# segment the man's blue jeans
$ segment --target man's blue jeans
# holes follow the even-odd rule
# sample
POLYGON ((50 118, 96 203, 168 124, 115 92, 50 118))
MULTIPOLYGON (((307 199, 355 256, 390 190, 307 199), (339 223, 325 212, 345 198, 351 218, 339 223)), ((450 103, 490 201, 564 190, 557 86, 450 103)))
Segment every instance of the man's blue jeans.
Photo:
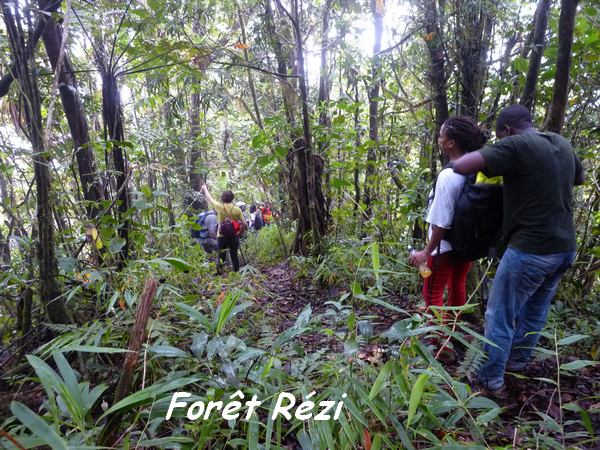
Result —
POLYGON ((511 365, 524 367, 530 358, 539 338, 539 333, 544 327, 552 299, 555 294, 562 276, 573 262, 575 252, 540 255, 525 253, 513 248, 508 248, 502 258, 494 278, 485 316, 485 337, 498 346, 496 347, 486 344, 485 348, 488 358, 479 372, 479 378, 482 384, 489 389, 496 390, 504 385, 504 371, 508 361, 511 365))

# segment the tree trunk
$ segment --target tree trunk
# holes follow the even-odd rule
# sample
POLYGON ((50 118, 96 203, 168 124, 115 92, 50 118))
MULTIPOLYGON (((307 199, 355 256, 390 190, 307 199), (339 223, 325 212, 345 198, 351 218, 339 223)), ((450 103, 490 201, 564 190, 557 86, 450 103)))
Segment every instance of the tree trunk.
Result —
POLYGON ((536 9, 533 36, 533 44, 529 62, 529 65, 526 77, 525 84, 521 98, 520 103, 532 111, 535 101, 536 87, 543 53, 545 44, 545 36, 548 22, 548 18, 550 6, 550 0, 540 0, 536 9))
MULTIPOLYGON (((10 266, 11 262, 10 242, 10 238, 12 227, 9 226, 9 232, 6 237, 3 234, 1 228, 0 229, 0 261, 2 261, 2 264, 6 266, 10 266)), ((11 205, 8 207, 12 207, 12 205, 8 203, 4 203, 9 201, 9 196, 7 188, 8 182, 4 172, 0 168, 0 204, 5 205, 11 205)), ((0 157, 0 167, 6 166, 4 162, 0 157)), ((0 227, 3 226, 0 223, 0 227)))
POLYGON ((369 218, 372 214, 372 190, 373 178, 375 174, 379 139, 378 109, 379 103, 377 99, 379 96, 381 81, 381 59, 379 55, 381 48, 381 42, 383 29, 384 3, 382 0, 371 0, 371 8, 373 16, 375 38, 374 43, 371 67, 371 83, 368 94, 369 96, 369 134, 370 144, 367 153, 366 170, 364 188, 364 202, 366 206, 365 214, 369 218))
POLYGON ((171 228, 176 226, 176 222, 172 200, 171 190, 168 169, 165 169, 163 173, 163 179, 164 187, 166 194, 166 198, 168 213, 168 223, 171 228))
MULTIPOLYGON (((308 233, 311 237, 317 251, 320 244, 320 237, 324 232, 324 225, 321 234, 319 227, 314 227, 317 212, 319 194, 315 190, 321 191, 320 178, 315 182, 316 176, 311 145, 311 137, 308 110, 307 90, 305 84, 303 54, 301 37, 296 13, 293 17, 278 1, 278 9, 288 16, 292 25, 293 37, 296 44, 296 64, 294 68, 294 74, 300 85, 300 95, 302 103, 302 135, 298 135, 295 113, 295 99, 297 95, 295 88, 288 77, 288 60, 282 44, 277 38, 273 13, 269 0, 266 0, 265 7, 267 29, 271 37, 271 43, 277 59, 279 76, 285 114, 291 131, 292 148, 287 157, 290 201, 294 208, 294 214, 297 219, 297 224, 293 252, 300 254, 307 254, 308 246, 305 238, 308 233)), ((293 12, 298 12, 294 6, 293 12)))
MULTIPOLYGON (((2 7, 3 15, 16 68, 17 77, 24 100, 23 108, 33 153, 34 173, 37 195, 38 258, 40 267, 40 297, 51 322, 56 323, 69 323, 65 306, 60 296, 60 291, 57 279, 58 275, 58 266, 55 250, 51 200, 52 196, 48 156, 44 147, 42 131, 41 101, 37 82, 36 71, 31 68, 26 49, 25 34, 21 28, 21 20, 19 16, 20 7, 17 0, 9 7, 4 0, 0 0, 2 7), (11 10, 14 4, 15 17, 11 10)), ((30 14, 30 9, 25 9, 25 14, 30 14)), ((25 22, 30 24, 30 19, 25 22)))
MULTIPOLYGON (((354 212, 357 213, 356 222, 362 226, 362 221, 359 216, 360 212, 361 192, 360 183, 360 173, 358 165, 358 158, 355 158, 355 167, 353 171, 354 193, 354 212)), ((355 108, 353 116, 354 124, 354 129, 356 134, 355 139, 355 146, 357 150, 361 147, 362 131, 360 121, 360 108, 356 107, 355 108)), ((354 102, 358 104, 360 100, 359 88, 358 87, 357 73, 353 71, 352 81, 352 85, 355 97, 354 102)))
MULTIPOLYGON (((329 45, 329 40, 328 36, 329 32, 330 10, 332 0, 326 0, 323 9, 321 37, 320 71, 318 96, 319 122, 323 135, 331 129, 331 120, 327 110, 330 97, 331 84, 329 78, 329 67, 327 61, 327 53, 329 45)), ((327 152, 329 147, 327 139, 323 139, 319 145, 319 153, 323 158, 327 158, 327 152)), ((331 192, 329 192, 325 203, 327 212, 331 208, 332 199, 331 192)), ((329 177, 330 171, 327 169, 326 176, 325 185, 329 187, 329 177)))
POLYGON ((434 144, 432 148, 431 169, 433 175, 436 171, 436 159, 433 155, 434 150, 438 155, 443 166, 448 162, 448 158, 440 152, 437 146, 437 137, 442 124, 449 118, 448 104, 446 88, 445 57, 443 42, 442 28, 439 22, 436 0, 425 0, 424 8, 425 10, 425 29, 426 33, 425 38, 429 54, 430 64, 428 76, 432 89, 432 95, 435 112, 435 124, 436 128, 435 135, 434 144))
POLYGON ((482 2, 470 0, 457 1, 456 18, 469 26, 456 25, 458 40, 457 44, 459 57, 458 62, 460 74, 461 94, 461 101, 460 110, 461 114, 477 119, 482 95, 487 67, 487 57, 494 21, 489 7, 482 2))
MULTIPOLYGON (((317 255, 321 253, 322 247, 321 237, 325 231, 325 225, 322 220, 320 224, 319 217, 324 220, 325 214, 325 204, 318 203, 319 195, 317 191, 322 192, 320 184, 320 176, 317 180, 317 173, 315 169, 315 163, 312 148, 312 138, 310 126, 310 116, 308 106, 308 96, 304 64, 303 41, 299 23, 300 17, 297 0, 293 0, 294 13, 294 17, 292 21, 296 40, 297 56, 297 75, 299 76, 300 94, 302 105, 303 151, 297 153, 304 156, 301 165, 305 165, 305 176, 300 177, 301 189, 306 191, 309 221, 308 228, 301 230, 303 234, 310 231, 312 235, 313 252, 317 255)), ((299 207, 305 209, 306 204, 299 207)))
MULTIPOLYGON (((515 33, 509 38, 508 38, 504 52, 500 62, 500 66, 498 76, 500 83, 504 83, 507 75, 510 64, 511 54, 514 47, 517 41, 517 34, 515 33)), ((500 99, 502 95, 502 89, 500 85, 495 95, 494 99, 484 122, 484 126, 488 129, 490 129, 497 115, 500 99)))
MULTIPOLYGON (((245 68, 247 72, 248 84, 253 104, 255 120, 260 129, 262 129, 263 125, 255 87, 253 78, 252 73, 250 67, 245 68)), ((238 3, 237 8, 238 14, 238 18, 242 36, 242 44, 247 45, 247 39, 245 26, 243 17, 242 12, 238 3)), ((243 47, 243 57, 246 64, 248 65, 250 64, 247 47, 243 47)))
MULTIPOLYGON (((72 137, 83 196, 86 201, 85 209, 88 217, 93 220, 100 212, 98 202, 105 199, 105 195, 97 178, 97 171, 93 149, 88 145, 90 140, 87 122, 77 89, 77 83, 73 68, 67 55, 65 53, 61 72, 59 76, 59 89, 64 111, 72 137)), ((55 71, 59 58, 62 39, 62 28, 51 15, 46 18, 46 23, 42 36, 48 57, 53 68, 55 71)), ((38 0, 38 4, 42 10, 50 10, 55 4, 57 0, 38 0)))
MULTIPOLYGON (((205 199, 198 199, 197 193, 201 192, 201 187, 206 181, 206 173, 202 156, 200 119, 201 109, 201 96, 199 90, 200 80, 196 77, 192 77, 191 82, 190 110, 189 115, 190 126, 189 177, 191 187, 194 192, 194 197, 191 204, 203 209, 207 206, 205 199)), ((193 21, 193 32, 196 34, 200 33, 200 11, 196 11, 193 21)))
MULTIPOLYGON (((295 93, 295 78, 287 78, 288 72, 288 60, 282 44, 278 38, 278 34, 275 25, 275 18, 271 4, 271 0, 265 0, 265 25, 269 36, 269 40, 277 61, 277 72, 283 107, 285 117, 291 131, 291 135, 292 147, 286 157, 285 162, 281 164, 282 175, 279 177, 284 179, 286 184, 290 208, 290 215, 293 220, 300 220, 301 213, 298 209, 298 189, 295 175, 296 173, 295 161, 297 149, 296 149, 298 137, 296 131, 296 122, 294 109, 295 93)), ((293 251, 296 253, 304 253, 302 246, 302 238, 296 235, 296 238, 293 251)))
MULTIPOLYGON (((88 126, 77 91, 77 84, 73 69, 67 56, 65 55, 62 70, 59 79, 59 89, 64 110, 73 140, 75 152, 83 195, 87 203, 85 207, 88 218, 95 218, 99 211, 97 202, 104 199, 105 195, 97 179, 97 174, 93 150, 85 145, 89 143, 88 126)), ((34 31, 26 52, 29 58, 29 53, 34 51, 38 41, 42 36, 45 45, 47 54, 53 69, 55 69, 59 58, 62 38, 62 28, 55 20, 51 14, 41 14, 36 23, 34 31)), ((15 77, 16 72, 14 66, 9 73, 4 76, 0 82, 0 96, 5 95, 15 77)), ((38 0, 38 5, 42 11, 56 11, 62 0, 38 0)))
POLYGON ((559 20, 558 37, 558 50, 554 88, 552 98, 550 109, 548 125, 548 130, 556 133, 560 133, 563 127, 568 97, 569 87, 569 74, 572 60, 571 51, 576 13, 579 0, 561 0, 561 11, 559 20))
MULTIPOLYGON (((117 80, 110 63, 100 62, 102 82, 102 111, 105 130, 105 139, 120 142, 124 141, 123 116, 117 80)), ((119 269, 123 268, 128 258, 129 252, 129 220, 125 215, 129 208, 128 173, 129 169, 124 148, 117 143, 112 145, 113 162, 116 175, 116 193, 119 202, 118 207, 120 227, 118 233, 119 237, 124 240, 124 245, 117 255, 117 265, 119 269)))
MULTIPOLYGON (((46 22, 42 17, 36 21, 33 33, 30 38, 24 54, 26 59, 31 58, 30 52, 34 51, 40 38, 41 38, 46 22)), ((0 79, 0 97, 5 96, 8 92, 13 81, 18 78, 18 69, 17 64, 15 61, 7 73, 0 79)))

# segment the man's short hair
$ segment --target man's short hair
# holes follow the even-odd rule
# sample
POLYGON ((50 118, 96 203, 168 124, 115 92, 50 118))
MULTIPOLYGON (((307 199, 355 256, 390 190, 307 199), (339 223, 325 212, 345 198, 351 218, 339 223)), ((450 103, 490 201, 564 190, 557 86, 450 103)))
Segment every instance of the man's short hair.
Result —
POLYGON ((228 191, 224 191, 221 196, 221 201, 224 203, 230 203, 233 201, 234 197, 234 195, 232 191, 230 190, 226 190, 228 191))
POLYGON ((532 118, 529 110, 522 105, 516 104, 508 107, 502 110, 499 115, 496 124, 496 129, 501 129, 507 125, 514 128, 523 129, 532 126, 532 118))

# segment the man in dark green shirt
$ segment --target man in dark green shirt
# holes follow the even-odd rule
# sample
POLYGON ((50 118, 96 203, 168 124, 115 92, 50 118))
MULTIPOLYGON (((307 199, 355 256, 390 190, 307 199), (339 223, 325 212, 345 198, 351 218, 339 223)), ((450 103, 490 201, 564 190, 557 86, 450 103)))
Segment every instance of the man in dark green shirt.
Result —
POLYGON ((517 371, 524 369, 538 341, 539 333, 545 324, 551 301, 555 294, 562 275, 572 264, 575 253, 575 233, 572 207, 573 185, 583 184, 585 177, 583 167, 568 141, 558 134, 537 131, 533 126, 530 112, 522 105, 513 105, 500 112, 496 126, 497 143, 463 156, 454 163, 454 171, 463 175, 481 171, 489 177, 503 176, 504 208, 503 237, 508 246, 494 278, 485 316, 485 336, 497 346, 486 345, 487 361, 478 373, 478 385, 494 394, 504 389, 504 370, 517 371))

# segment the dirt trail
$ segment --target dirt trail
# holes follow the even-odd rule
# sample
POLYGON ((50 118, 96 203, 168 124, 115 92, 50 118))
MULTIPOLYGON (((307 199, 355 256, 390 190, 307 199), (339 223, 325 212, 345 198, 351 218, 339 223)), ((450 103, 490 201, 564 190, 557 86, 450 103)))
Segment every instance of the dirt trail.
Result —
MULTIPOLYGON (((591 424, 597 435, 600 430, 600 365, 579 370, 572 376, 561 375, 561 395, 559 396, 555 385, 541 379, 557 380, 556 360, 552 357, 533 361, 522 377, 506 374, 507 396, 494 400, 506 409, 502 416, 505 422, 498 434, 498 442, 512 441, 515 431, 514 427, 516 417, 524 421, 543 420, 538 413, 546 414, 557 422, 582 419, 580 413, 561 409, 560 404, 574 403, 589 413, 591 424)), ((297 272, 287 264, 283 263, 276 266, 265 268, 262 272, 266 278, 263 287, 268 294, 259 299, 259 303, 266 308, 267 314, 278 322, 278 331, 281 332, 293 325, 298 315, 309 303, 312 307, 314 314, 324 313, 327 308, 326 301, 339 299, 344 292, 343 288, 334 287, 326 289, 313 286, 310 279, 297 277, 297 272)), ((370 315, 376 335, 404 317, 380 306, 374 305, 363 305, 363 309, 355 309, 358 317, 370 315)), ((307 351, 326 348, 333 352, 343 352, 343 343, 323 334, 316 333, 303 336, 301 340, 307 351)), ((411 313, 418 311, 416 306, 403 297, 390 300, 393 304, 411 313)), ((445 366, 450 374, 456 373, 465 349, 457 345, 458 360, 445 366)), ((482 333, 483 324, 478 312, 475 316, 465 318, 473 329, 482 333)), ((360 349, 364 359, 372 362, 373 350, 378 345, 371 345, 360 349)), ((565 426, 566 432, 583 431, 581 423, 565 426)), ((561 364, 577 359, 572 357, 561 357, 561 364)), ((323 322, 323 328, 331 325, 323 322)))

